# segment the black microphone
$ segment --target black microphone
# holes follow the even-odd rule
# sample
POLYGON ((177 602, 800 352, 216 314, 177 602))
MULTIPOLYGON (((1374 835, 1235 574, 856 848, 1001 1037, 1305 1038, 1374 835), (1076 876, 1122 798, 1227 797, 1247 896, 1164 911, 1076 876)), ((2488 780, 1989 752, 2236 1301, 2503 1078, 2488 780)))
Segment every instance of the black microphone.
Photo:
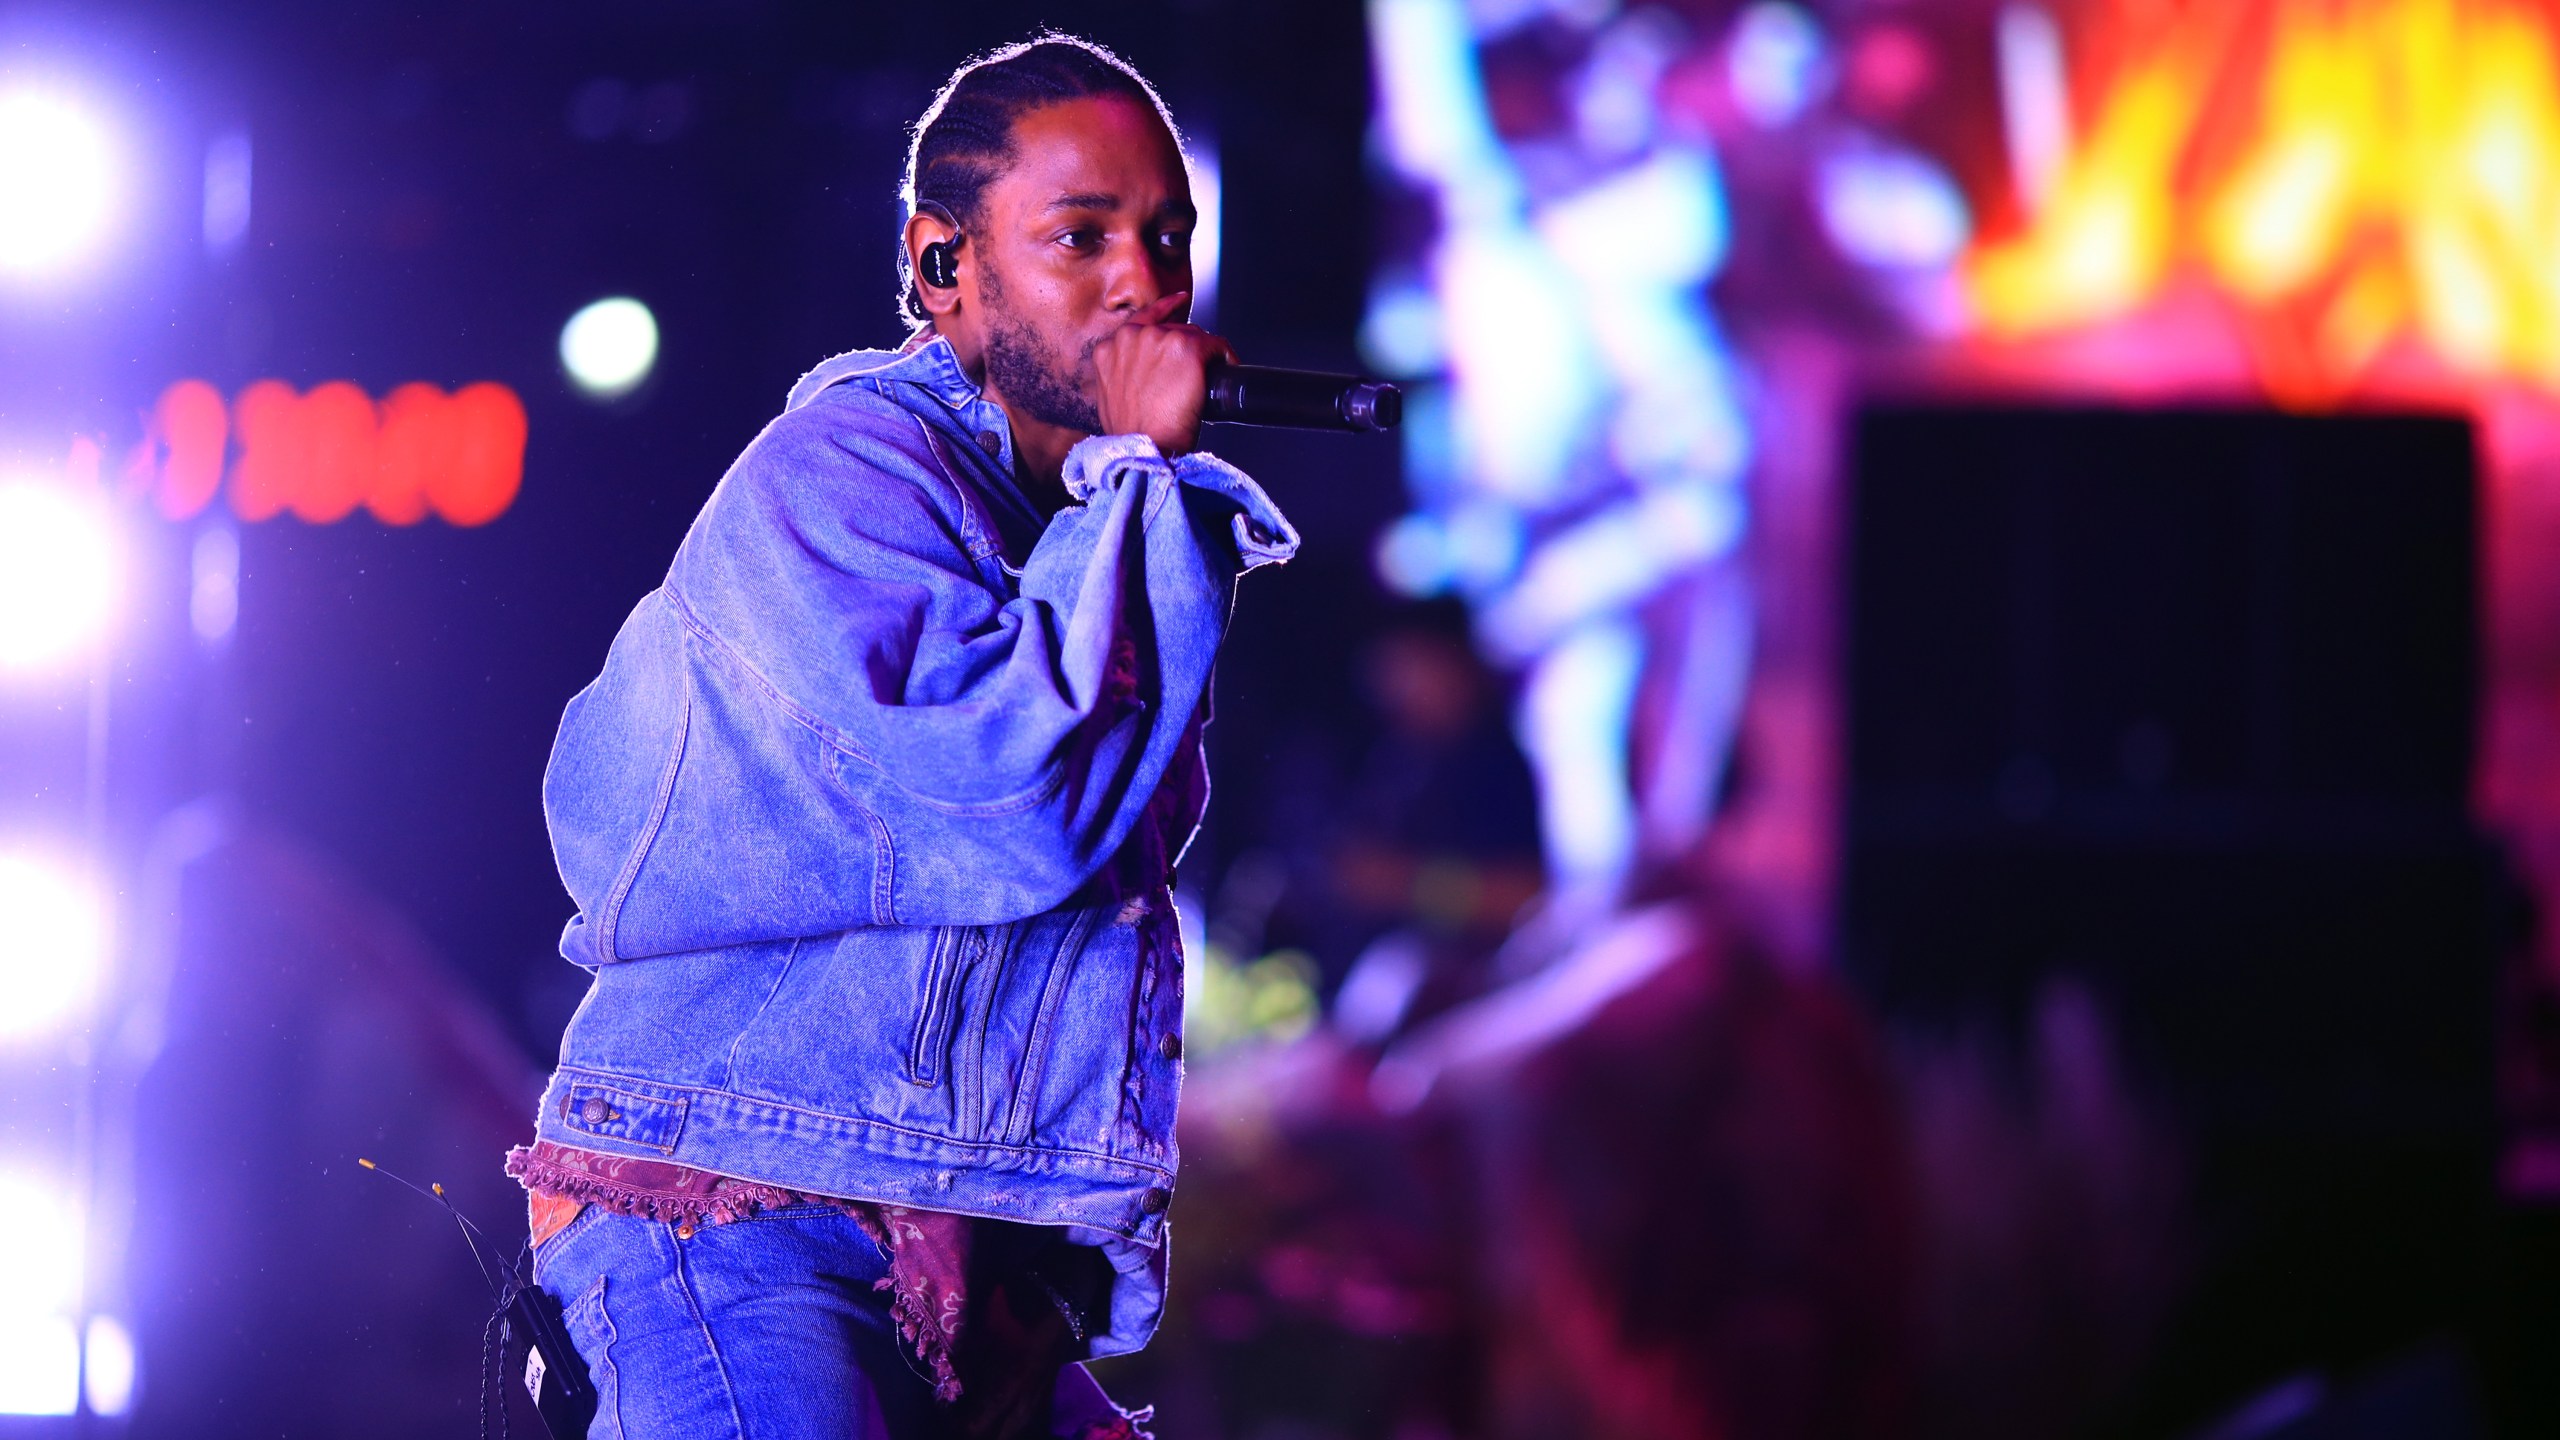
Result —
POLYGON ((1393 428, 1401 422, 1401 391, 1393 384, 1356 376, 1245 365, 1212 364, 1207 371, 1208 394, 1201 416, 1205 422, 1370 432, 1393 428))

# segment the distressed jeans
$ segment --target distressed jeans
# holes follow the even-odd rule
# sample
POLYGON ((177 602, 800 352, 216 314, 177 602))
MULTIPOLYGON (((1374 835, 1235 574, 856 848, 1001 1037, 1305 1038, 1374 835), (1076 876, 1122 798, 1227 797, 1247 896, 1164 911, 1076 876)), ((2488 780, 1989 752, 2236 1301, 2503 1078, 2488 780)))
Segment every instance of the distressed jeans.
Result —
MULTIPOLYGON (((564 1306, 566 1326, 597 1387, 592 1440, 919 1440, 945 1435, 950 1417, 933 1399, 931 1383, 900 1345, 887 1291, 873 1288, 889 1274, 889 1258, 852 1217, 830 1205, 778 1207, 724 1224, 685 1228, 590 1207, 534 1253, 536 1280, 564 1306)), ((1059 1372, 1054 1430, 1069 1437, 1119 1416, 1080 1364, 1059 1372)))

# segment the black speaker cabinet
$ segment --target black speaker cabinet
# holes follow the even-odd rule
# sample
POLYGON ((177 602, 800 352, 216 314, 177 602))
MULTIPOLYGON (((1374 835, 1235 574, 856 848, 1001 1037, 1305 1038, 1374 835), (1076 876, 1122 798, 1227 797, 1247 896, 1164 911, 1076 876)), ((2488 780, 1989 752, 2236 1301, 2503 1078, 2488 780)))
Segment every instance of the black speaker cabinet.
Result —
POLYGON ((2302 417, 2239 411, 1876 409, 1859 418, 1853 444, 1843 643, 1847 721, 1839 939, 1847 970, 1895 1025, 2011 1035, 2041 986, 2067 975, 2107 1003, 2142 1089, 2175 1116, 2194 1158, 2201 1233, 2214 1245, 2164 1362, 2194 1405, 2294 1361, 2345 1365, 2456 1322, 2493 1143, 2494 863, 2468 812, 2479 668, 2474 457, 2467 425, 2439 417, 2302 417))

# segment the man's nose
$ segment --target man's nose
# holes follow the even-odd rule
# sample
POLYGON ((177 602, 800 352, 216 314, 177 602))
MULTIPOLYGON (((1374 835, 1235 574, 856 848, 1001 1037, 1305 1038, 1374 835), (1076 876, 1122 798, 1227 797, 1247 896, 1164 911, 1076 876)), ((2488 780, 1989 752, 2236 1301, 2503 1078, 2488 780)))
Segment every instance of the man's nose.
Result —
POLYGON ((1168 292, 1166 281, 1145 244, 1134 241, 1111 246, 1106 283, 1106 305, 1113 313, 1124 315, 1147 308, 1168 292))

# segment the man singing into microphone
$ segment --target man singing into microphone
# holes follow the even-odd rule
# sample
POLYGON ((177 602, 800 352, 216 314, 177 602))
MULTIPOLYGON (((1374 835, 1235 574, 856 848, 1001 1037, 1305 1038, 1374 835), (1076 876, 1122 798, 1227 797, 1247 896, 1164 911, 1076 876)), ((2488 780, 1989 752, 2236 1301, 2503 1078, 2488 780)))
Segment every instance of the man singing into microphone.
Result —
POLYGON ((1162 1306, 1181 1053, 1182 952, 1166 886, 1207 799, 1199 729, 1238 574, 1294 554, 1298 537, 1253 480, 1196 448, 1208 361, 1231 358, 1223 341, 1187 323, 1193 209, 1175 127, 1148 82, 1100 46, 1050 34, 962 66, 917 123, 905 181, 904 305, 917 330, 902 351, 845 354, 814 369, 711 493, 659 589, 639 601, 596 679, 568 705, 544 785, 557 864, 578 907, 562 950, 595 974, 541 1104, 536 1142, 508 1159, 531 1194, 536 1266, 600 1392, 597 1437, 1127 1436, 1135 1432, 1073 1362, 1142 1345, 1162 1306))

